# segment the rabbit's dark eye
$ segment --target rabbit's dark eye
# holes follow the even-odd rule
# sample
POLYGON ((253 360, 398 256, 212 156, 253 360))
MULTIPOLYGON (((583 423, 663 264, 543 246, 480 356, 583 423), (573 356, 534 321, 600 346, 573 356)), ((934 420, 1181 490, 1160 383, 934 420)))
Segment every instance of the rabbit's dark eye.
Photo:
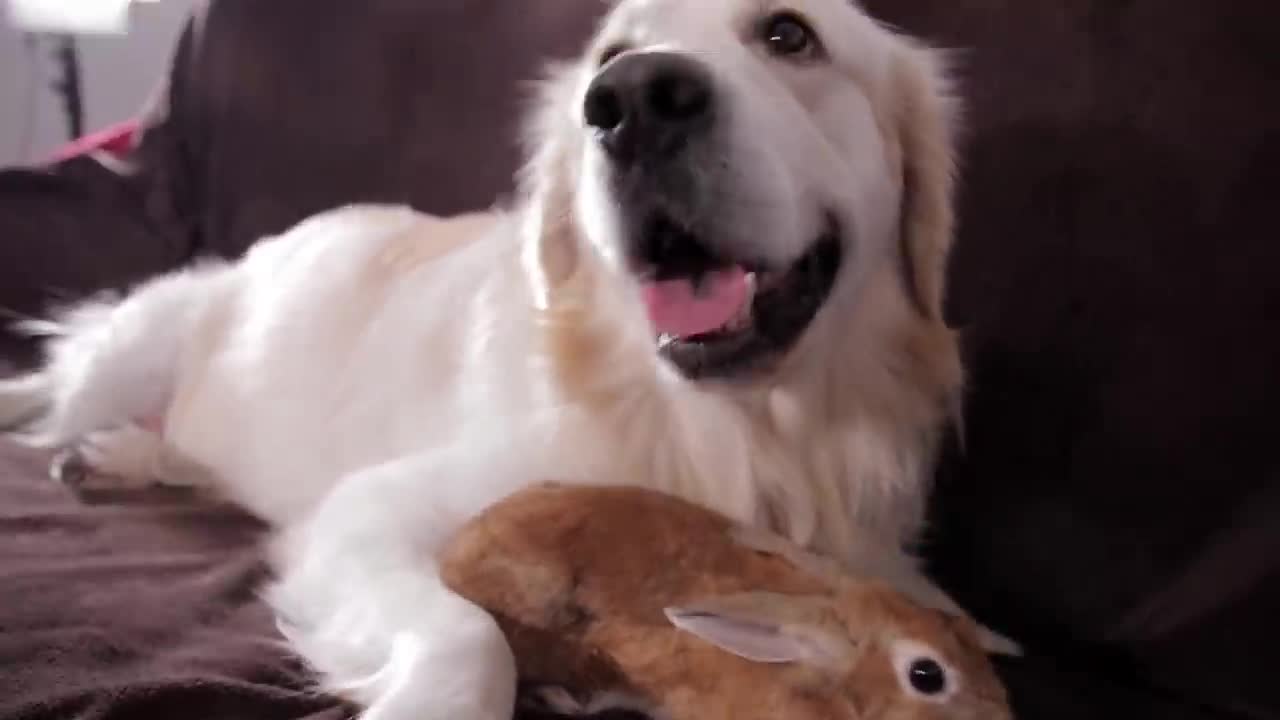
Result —
POLYGON ((895 642, 890 649, 891 661, 902 691, 916 700, 934 704, 942 704, 948 702, 956 691, 962 678, 955 668, 948 664, 944 656, 925 643, 905 638, 895 642))
POLYGON ((942 693, 946 689, 947 683, 946 672, 938 662, 929 658, 921 658, 913 660, 908 669, 908 680, 912 688, 923 695, 932 696, 942 693))

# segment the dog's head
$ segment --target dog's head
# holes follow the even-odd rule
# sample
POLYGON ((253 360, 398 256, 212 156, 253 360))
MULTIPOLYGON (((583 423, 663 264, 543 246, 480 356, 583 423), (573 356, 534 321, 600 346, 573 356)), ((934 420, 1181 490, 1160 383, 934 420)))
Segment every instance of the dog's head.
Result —
POLYGON ((849 333, 830 319, 856 305, 874 278, 893 272, 896 303, 925 323, 940 323, 944 263, 951 237, 951 104, 933 54, 878 25, 849 0, 622 0, 612 10, 584 57, 556 74, 530 136, 533 158, 528 175, 542 236, 568 229, 577 247, 543 246, 538 259, 552 276, 575 264, 587 252, 631 284, 647 309, 655 348, 689 378, 741 377, 770 372, 810 336, 849 333))

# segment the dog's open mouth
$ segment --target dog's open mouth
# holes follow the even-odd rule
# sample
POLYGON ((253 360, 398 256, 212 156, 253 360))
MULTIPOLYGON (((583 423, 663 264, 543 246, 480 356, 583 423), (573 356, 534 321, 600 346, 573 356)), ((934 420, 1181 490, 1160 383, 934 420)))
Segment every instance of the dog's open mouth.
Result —
MULTIPOLYGON (((660 352, 688 378, 725 377, 756 371, 783 354, 798 340, 825 302, 833 286, 843 256, 837 225, 832 220, 806 253, 786 268, 769 268, 757 263, 716 258, 695 237, 687 234, 662 239, 657 244, 680 248, 678 252, 660 252, 654 259, 641 289, 660 352)), ((670 227, 662 226, 645 232, 673 233, 670 227)))

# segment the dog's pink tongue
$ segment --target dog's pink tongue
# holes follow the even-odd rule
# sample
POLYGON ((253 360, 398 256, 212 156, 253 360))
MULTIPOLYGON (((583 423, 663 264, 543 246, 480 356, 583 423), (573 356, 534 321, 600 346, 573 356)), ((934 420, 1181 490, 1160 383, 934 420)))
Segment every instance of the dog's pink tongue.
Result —
POLYGON ((746 274, 741 267, 715 272, 703 278, 697 292, 689 278, 648 283, 642 289, 652 324, 658 333, 684 338, 717 330, 730 322, 747 301, 748 292, 746 274))

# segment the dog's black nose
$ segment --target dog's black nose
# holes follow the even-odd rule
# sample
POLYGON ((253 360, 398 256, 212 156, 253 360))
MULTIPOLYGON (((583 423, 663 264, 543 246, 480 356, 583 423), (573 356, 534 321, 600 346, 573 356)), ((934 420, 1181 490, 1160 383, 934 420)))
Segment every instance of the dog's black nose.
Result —
POLYGON ((681 54, 668 52, 641 52, 622 56, 608 64, 594 79, 585 95, 584 116, 587 124, 599 132, 602 145, 616 161, 629 162, 641 154, 665 157, 679 152, 693 136, 710 128, 714 108, 712 82, 708 71, 700 62, 681 54))

